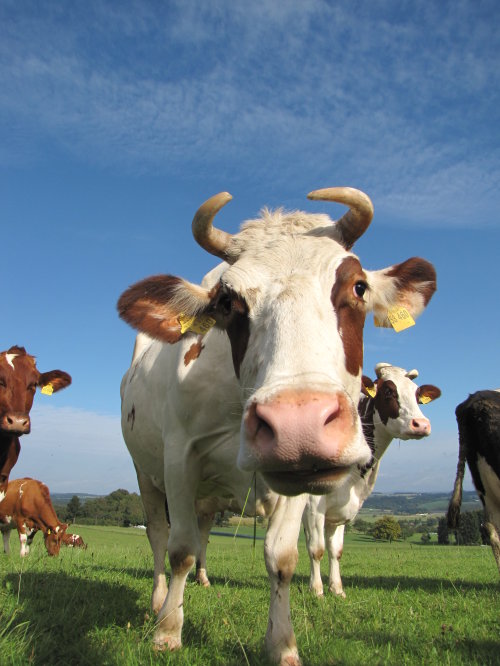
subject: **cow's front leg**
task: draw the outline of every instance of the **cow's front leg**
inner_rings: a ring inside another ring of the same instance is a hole
[[[168,553],[171,570],[171,576],[167,596],[158,616],[158,621],[153,640],[158,650],[166,648],[173,650],[180,648],[182,644],[181,636],[183,623],[183,601],[185,584],[188,575],[195,562],[200,549],[200,543],[195,504],[195,496],[197,485],[197,475],[188,481],[177,469],[177,475],[171,470],[170,476],[166,480],[168,504],[171,524],[168,545]]]
[[[271,659],[282,666],[300,666],[301,662],[299,657],[294,633],[290,615],[290,582],[296,567],[298,559],[298,553],[297,544],[303,511],[307,500],[307,495],[301,495],[297,497],[279,497],[276,507],[270,519],[265,541],[265,557],[266,567],[269,575],[271,592],[268,626],[265,639],[266,647]]]
[[[29,552],[29,545],[27,545],[27,536],[26,527],[23,522],[18,521],[17,524],[17,529],[19,537],[20,545],[20,556],[23,557],[27,556]]]
[[[166,512],[166,496],[153,484],[151,479],[148,475],[144,474],[136,467],[137,478],[143,505],[146,515],[146,521],[147,525],[146,532],[153,553],[154,565],[154,577],[151,603],[152,609],[155,613],[159,613],[167,594],[167,586],[165,570],[165,562],[169,530]]]
[[[325,549],[324,534],[324,522],[325,518],[324,511],[320,511],[320,507],[321,497],[310,495],[302,519],[306,540],[306,544],[310,560],[310,589],[317,596],[323,596],[323,586],[321,576],[321,560],[324,554]]]
[[[345,598],[346,596],[343,590],[342,582],[340,574],[340,561],[343,551],[343,546],[345,525],[336,525],[330,524],[327,520],[325,529],[326,535],[326,540],[329,558],[329,591],[334,593],[338,596]]]

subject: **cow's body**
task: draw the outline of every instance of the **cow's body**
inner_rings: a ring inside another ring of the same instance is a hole
[[[429,435],[431,431],[430,421],[420,411],[419,402],[424,404],[439,397],[441,391],[432,385],[417,386],[412,380],[418,376],[417,370],[409,371],[381,362],[375,369],[377,377],[375,383],[363,376],[363,392],[358,407],[366,438],[373,450],[373,461],[364,468],[348,494],[331,493],[320,497],[311,495],[303,515],[303,523],[311,566],[310,587],[319,597],[324,593],[320,570],[320,562],[325,550],[325,536],[329,560],[329,590],[345,598],[340,573],[340,560],[342,555],[345,524],[352,521],[373,489],[377,478],[381,459],[393,439],[420,439]]]
[[[47,486],[41,482],[30,478],[12,480],[9,484],[6,496],[0,503],[0,530],[3,534],[4,548],[5,553],[10,553],[9,541],[11,529],[17,529],[19,536],[21,558],[29,554],[29,547],[37,531],[42,531],[46,548],[49,555],[54,556],[58,555],[63,536],[68,525],[59,521],[52,504]]]
[[[201,287],[171,276],[157,276],[137,283],[121,296],[118,307],[123,319],[160,343],[139,334],[131,367],[122,380],[122,431],[135,465],[148,523],[148,534],[155,558],[154,607],[159,607],[166,593],[154,639],[157,646],[175,649],[181,645],[183,591],[186,578],[201,549],[195,502],[204,498],[234,499],[242,507],[256,472],[261,491],[248,499],[248,506],[273,509],[266,538],[265,557],[272,588],[266,644],[272,658],[287,664],[300,664],[289,614],[289,585],[297,560],[297,541],[306,492],[344,491],[372,457],[364,439],[356,407],[360,388],[362,359],[362,334],[366,312],[373,309],[383,324],[388,326],[387,309],[400,303],[416,316],[425,307],[435,288],[435,270],[426,262],[417,258],[378,272],[364,272],[357,258],[347,251],[369,223],[373,211],[367,196],[347,188],[316,192],[312,198],[326,198],[350,204],[350,211],[335,224],[325,215],[263,211],[263,219],[246,223],[238,235],[230,236],[212,227],[212,218],[230,198],[226,193],[215,196],[202,206],[193,220],[194,237],[208,251],[227,261],[209,274]],[[167,539],[172,578],[167,593],[163,562]],[[166,493],[171,523],[170,536],[164,509]],[[268,488],[288,496],[277,498]]]
[[[485,527],[488,533],[494,556],[500,573],[500,389],[478,391],[456,407],[456,415],[459,433],[459,456],[455,486],[448,510],[448,526],[455,530],[458,525],[462,495],[462,486],[466,460],[469,467],[476,490],[484,508],[485,518]]]
[[[44,373],[40,373],[36,367],[35,358],[27,353],[23,347],[14,346],[7,351],[0,353],[0,501],[5,497],[10,473],[18,459],[20,448],[19,436],[30,433],[31,424],[29,416],[37,386],[52,393],[68,386],[71,382],[71,378],[67,373],[57,370]]]

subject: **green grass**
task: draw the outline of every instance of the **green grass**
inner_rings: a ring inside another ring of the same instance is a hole
[[[75,528],[89,544],[88,550],[63,549],[59,558],[48,558],[38,536],[27,559],[19,559],[16,538],[11,539],[12,556],[0,556],[0,664],[45,665],[55,664],[130,665],[157,664],[219,666],[243,664],[267,664],[262,649],[267,620],[269,592],[262,552],[262,541],[257,541],[255,559],[251,540],[211,536],[209,551],[209,574],[213,586],[208,590],[199,588],[190,580],[185,590],[183,648],[179,653],[154,653],[151,643],[154,621],[149,612],[152,559],[145,531],[87,526]],[[347,597],[344,601],[329,595],[316,600],[308,591],[308,559],[301,539],[299,565],[292,586],[292,618],[304,666],[409,664],[498,664],[500,660],[500,586],[496,567],[490,548],[425,546],[413,542],[379,543],[355,533],[347,534],[341,572]],[[253,528],[243,525],[240,533],[253,534]]]

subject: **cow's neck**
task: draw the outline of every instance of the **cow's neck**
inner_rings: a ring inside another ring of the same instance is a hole
[[[7,433],[0,433],[0,493],[4,485],[6,489],[10,473],[17,461],[21,446],[20,448],[19,436]]]
[[[393,438],[382,424],[379,418],[377,424],[374,419],[376,411],[374,399],[367,396],[362,396],[359,401],[358,406],[358,410],[361,420],[364,435],[372,451],[375,460],[378,462],[390,444]]]

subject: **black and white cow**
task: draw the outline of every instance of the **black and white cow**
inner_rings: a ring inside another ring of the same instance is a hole
[[[428,403],[440,397],[441,391],[433,385],[418,386],[413,380],[419,375],[417,370],[408,371],[384,362],[375,365],[376,381],[363,377],[363,392],[358,407],[365,436],[373,451],[373,460],[362,469],[359,478],[345,494],[331,493],[321,496],[311,495],[303,515],[303,523],[311,566],[310,588],[318,596],[324,595],[320,569],[320,563],[325,550],[325,535],[329,561],[329,591],[345,598],[340,573],[340,560],[342,556],[345,524],[354,520],[367,497],[372,493],[379,470],[381,458],[394,438],[404,440],[425,438],[431,433],[431,422],[422,414],[419,405]]]
[[[265,543],[265,558],[272,589],[266,645],[272,660],[292,666],[300,663],[289,611],[289,586],[298,558],[297,543],[306,493],[343,492],[359,475],[359,468],[371,460],[371,450],[365,442],[357,409],[363,358],[363,330],[366,314],[373,310],[382,326],[389,326],[395,308],[418,317],[436,289],[435,269],[426,261],[417,257],[379,271],[366,271],[350,249],[370,224],[374,209],[367,195],[350,188],[331,188],[310,193],[310,198],[340,202],[350,209],[337,223],[324,214],[264,210],[260,219],[246,222],[234,236],[213,227],[213,218],[232,197],[222,192],[203,204],[193,219],[193,236],[202,247],[225,262],[205,277],[201,286],[170,275],[153,276],[136,284],[119,297],[119,316],[142,333],[137,338],[132,363],[121,384],[123,436],[134,462],[148,522],[147,532],[155,560],[153,607],[161,609],[153,640],[158,648],[179,649],[183,622],[183,597],[186,578],[201,549],[195,502],[205,497],[233,498],[242,506],[255,472],[261,481],[262,494],[249,499],[249,506],[265,507],[273,491],[281,494],[277,501],[269,501],[272,512]],[[167,545],[172,574],[167,594],[164,563]],[[171,521],[170,535],[164,509],[166,495]]]
[[[487,530],[495,559],[500,573],[500,389],[479,391],[471,395],[462,403],[458,405],[455,411],[459,430],[459,453],[456,479],[447,514],[448,525],[452,530],[458,527],[462,497],[462,486],[466,460],[469,467],[476,490],[484,508],[485,518],[484,526]]]

